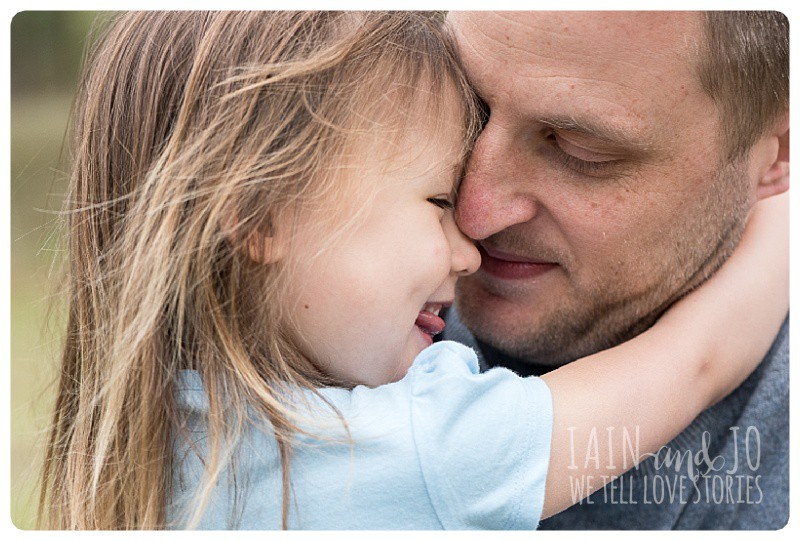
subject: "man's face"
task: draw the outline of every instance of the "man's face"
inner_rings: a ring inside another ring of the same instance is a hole
[[[459,191],[457,222],[466,234],[478,240],[483,262],[480,271],[458,282],[457,305],[462,319],[479,339],[511,355],[554,366],[620,342],[642,331],[677,297],[706,278],[732,252],[756,192],[746,166],[722,168],[717,110],[711,98],[702,91],[695,69],[701,38],[701,15],[682,13],[516,13],[454,13],[449,17],[467,73],[490,112]]]

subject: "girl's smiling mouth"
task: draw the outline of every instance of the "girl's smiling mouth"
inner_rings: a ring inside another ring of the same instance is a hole
[[[441,309],[450,305],[453,301],[441,303],[427,303],[419,313],[416,319],[415,324],[418,328],[425,336],[427,342],[432,343],[434,336],[442,332],[445,327],[445,321],[438,315]]]

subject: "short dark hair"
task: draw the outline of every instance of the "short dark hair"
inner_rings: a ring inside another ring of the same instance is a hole
[[[789,109],[789,23],[785,15],[776,11],[710,11],[705,13],[704,28],[704,50],[700,58],[699,73],[702,86],[716,102],[720,112],[724,156],[730,161],[744,157],[756,142]]]

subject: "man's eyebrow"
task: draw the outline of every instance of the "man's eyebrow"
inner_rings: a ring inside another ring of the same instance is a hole
[[[565,116],[563,117],[550,117],[536,119],[539,123],[554,129],[562,130],[588,136],[621,148],[644,151],[650,149],[654,146],[646,136],[600,120],[592,119],[580,119]]]

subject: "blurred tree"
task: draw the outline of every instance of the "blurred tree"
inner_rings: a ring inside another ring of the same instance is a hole
[[[17,92],[50,92],[74,85],[77,79],[88,34],[93,24],[98,18],[98,12],[78,11],[23,11],[14,16],[11,25],[11,85],[12,95]]]
[[[18,528],[33,529],[36,506],[41,437],[49,420],[52,403],[52,389],[64,325],[58,310],[58,297],[49,295],[57,286],[58,257],[60,246],[57,214],[68,176],[60,156],[70,107],[79,77],[80,68],[91,30],[106,18],[103,14],[90,12],[67,12],[27,11],[16,14],[11,23],[11,154],[9,191],[11,203],[11,381],[11,519]]]

